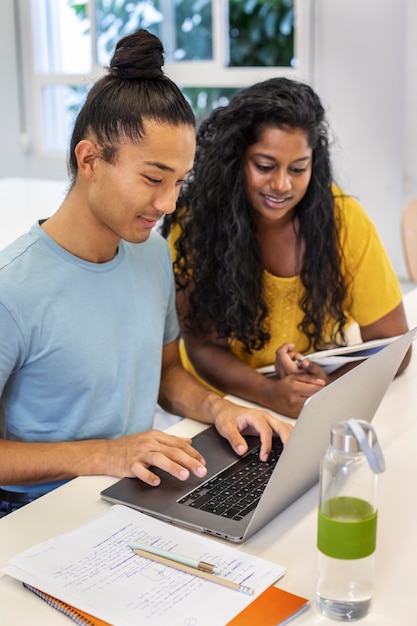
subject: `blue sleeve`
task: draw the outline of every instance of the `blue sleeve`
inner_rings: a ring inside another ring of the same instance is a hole
[[[14,318],[4,304],[0,303],[0,392],[0,396],[2,396],[4,388],[12,373],[21,366],[23,360],[24,348],[24,343],[22,335],[18,326]]]

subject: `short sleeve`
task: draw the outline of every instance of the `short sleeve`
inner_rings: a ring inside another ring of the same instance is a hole
[[[375,226],[361,205],[353,198],[341,195],[336,198],[335,203],[336,220],[339,224],[339,231],[340,241],[343,257],[343,268],[349,292],[346,309],[352,318],[361,326],[372,324],[382,317],[389,313],[401,303],[402,297],[401,287],[385,248]]]

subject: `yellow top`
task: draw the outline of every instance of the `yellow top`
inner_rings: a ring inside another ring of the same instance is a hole
[[[360,326],[369,325],[386,315],[400,304],[402,297],[400,285],[387,254],[374,225],[360,204],[352,196],[335,197],[335,217],[339,232],[341,246],[343,253],[342,270],[345,276],[349,291],[346,312],[351,324],[354,320]],[[244,351],[241,342],[231,341],[230,350],[243,361],[256,368],[274,363],[276,350],[284,343],[294,343],[297,351],[305,351],[305,338],[297,328],[303,316],[299,303],[305,291],[299,276],[281,277],[273,275],[264,270],[265,301],[268,309],[268,326],[271,338],[262,350],[248,354]],[[180,347],[182,361],[186,369],[198,377],[187,356],[182,340]],[[170,243],[173,254],[173,242],[179,234],[177,229],[172,235]]]

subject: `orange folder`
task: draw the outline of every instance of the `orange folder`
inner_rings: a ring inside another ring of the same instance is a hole
[[[252,626],[255,624],[259,624],[263,626],[276,626],[295,617],[303,611],[307,609],[309,605],[307,599],[296,595],[273,586],[267,589],[247,607],[225,625],[228,626]]]

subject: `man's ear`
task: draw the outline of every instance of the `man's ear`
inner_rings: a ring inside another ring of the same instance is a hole
[[[82,139],[76,146],[74,151],[77,161],[79,174],[85,177],[92,178],[94,177],[95,163],[98,157],[96,145],[91,141],[87,139]]]

